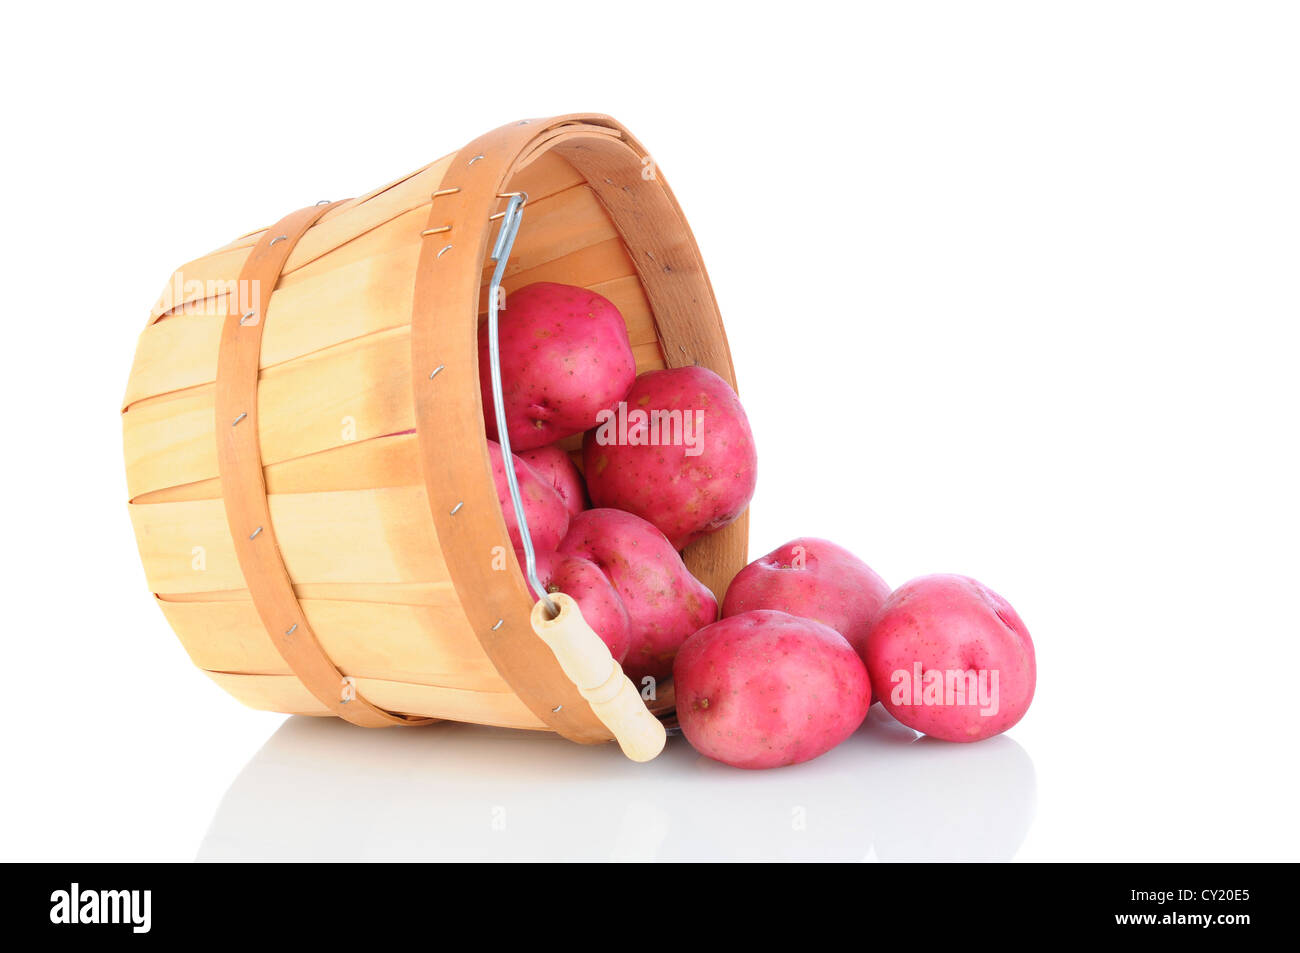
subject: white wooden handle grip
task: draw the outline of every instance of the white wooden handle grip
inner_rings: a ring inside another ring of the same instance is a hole
[[[611,731],[627,758],[640,762],[652,760],[661,752],[666,742],[666,732],[661,722],[647,709],[638,690],[611,655],[607,646],[586,622],[576,601],[561,592],[550,595],[560,610],[556,618],[548,619],[545,604],[539,601],[532,610],[530,621],[535,633],[550,646],[565,673],[573,682],[599,719]]]

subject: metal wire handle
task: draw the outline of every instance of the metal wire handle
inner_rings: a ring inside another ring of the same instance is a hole
[[[509,193],[509,202],[502,216],[501,225],[490,256],[495,265],[489,287],[488,317],[490,372],[498,439],[502,454],[509,492],[516,516],[525,558],[525,576],[552,619],[559,614],[559,608],[550,597],[537,574],[536,557],[519,489],[505,416],[499,351],[498,304],[501,294],[501,282],[520,223],[523,207],[527,200],[526,192]]]

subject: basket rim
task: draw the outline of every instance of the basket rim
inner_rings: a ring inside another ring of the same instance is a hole
[[[428,231],[417,268],[411,329],[412,375],[420,463],[431,515],[458,600],[485,651],[509,687],[544,724],[570,740],[593,744],[613,737],[565,675],[547,646],[535,635],[528,621],[534,601],[513,550],[495,492],[483,420],[477,345],[480,282],[493,234],[493,218],[503,207],[513,176],[545,153],[557,152],[582,174],[630,252],[652,309],[668,367],[698,364],[715,371],[734,388],[735,374],[718,306],[697,245],[682,210],[656,166],[645,176],[649,154],[622,124],[603,114],[573,114],[510,123],[475,139],[454,155],[431,205]],[[748,511],[737,521],[687,548],[687,564],[716,592],[747,557]],[[493,568],[489,553],[506,554],[504,571]]]

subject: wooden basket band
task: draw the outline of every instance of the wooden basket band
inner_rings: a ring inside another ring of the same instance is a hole
[[[217,456],[225,511],[238,561],[254,605],[275,648],[309,692],[333,712],[351,723],[367,727],[424,724],[432,719],[409,717],[380,709],[356,693],[355,686],[329,659],[316,637],[297,598],[275,535],[265,481],[258,429],[258,388],[262,335],[269,302],[290,253],[304,233],[337,203],[313,206],[291,213],[266,231],[251,252],[241,272],[236,290],[230,293],[228,313],[222,328],[215,391]]]
[[[535,599],[515,561],[496,494],[485,440],[477,358],[478,310],[484,266],[495,230],[492,223],[506,203],[512,177],[544,152],[555,150],[580,172],[628,246],[654,312],[668,366],[697,363],[715,370],[734,386],[735,379],[717,307],[693,238],[674,198],[640,146],[622,126],[607,116],[584,114],[518,122],[487,133],[456,154],[433,197],[416,272],[411,338],[415,418],[421,468],[440,547],[463,610],[495,668],[522,702],[549,727],[573,741],[592,743],[610,740],[611,734],[561,668],[550,648],[534,633],[529,618]],[[745,561],[745,518],[698,545],[700,577],[717,591]]]
[[[528,144],[551,131],[555,121],[514,123],[483,135],[458,151],[433,198],[416,272],[411,330],[413,392],[420,464],[439,543],[464,613],[497,671],[523,703],[550,728],[570,740],[597,744],[613,737],[562,670],[550,648],[533,633],[528,617],[534,602],[519,569],[512,567],[511,547],[497,499],[485,441],[477,364],[477,320],[482,271],[495,230],[490,217],[505,206],[500,194]]]

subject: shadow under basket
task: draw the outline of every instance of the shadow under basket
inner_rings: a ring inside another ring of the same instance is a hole
[[[509,292],[537,280],[582,285],[612,300],[626,320],[639,371],[699,364],[736,383],[722,322],[696,243],[673,195],[642,146],[616,121],[596,114],[512,123],[393,183],[354,199],[305,208],[185,265],[173,275],[140,337],[124,401],[123,425],[130,512],[150,589],[195,664],[235,698],[256,709],[342,717],[360,725],[420,724],[433,718],[554,732],[583,744],[607,741],[613,736],[529,622],[535,602],[513,553],[492,480],[479,389],[477,330],[486,315],[492,247],[511,193],[527,193],[526,206],[502,286]],[[685,550],[686,565],[719,597],[747,559],[748,514]],[[648,706],[660,716],[672,712],[670,684]]]

